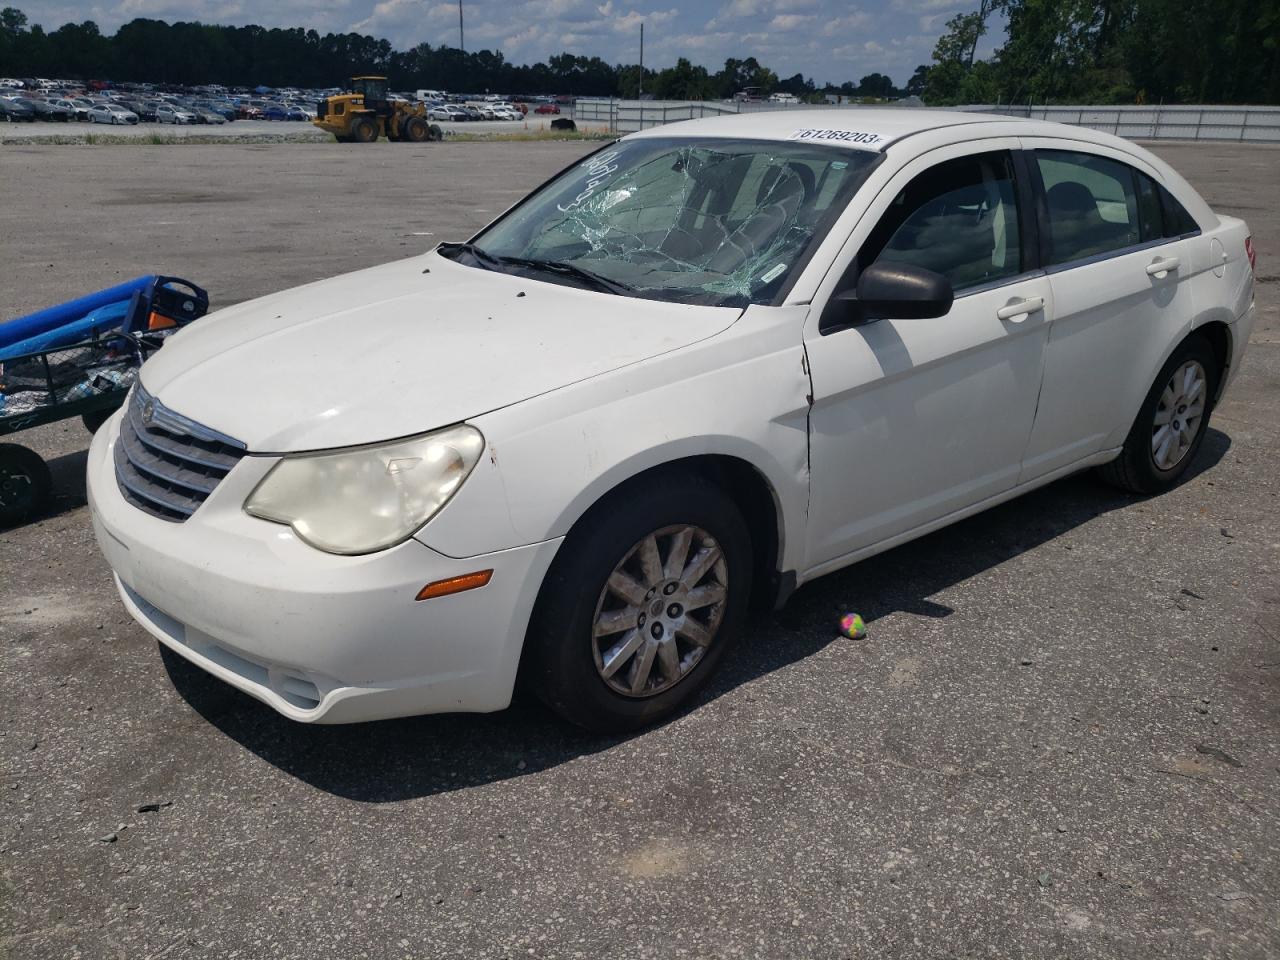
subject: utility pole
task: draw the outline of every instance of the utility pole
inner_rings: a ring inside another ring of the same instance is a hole
[[[465,53],[465,47],[463,23],[463,0],[458,0],[459,20],[460,48],[461,52]]]
[[[644,42],[644,24],[642,20],[640,24],[640,44],[638,88],[637,99],[642,99],[643,87],[643,64]]]

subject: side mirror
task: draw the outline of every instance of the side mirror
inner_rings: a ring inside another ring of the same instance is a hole
[[[951,282],[944,275],[915,265],[891,262],[876,262],[861,272],[855,287],[840,290],[830,298],[820,321],[820,332],[826,333],[883,319],[924,319],[944,316],[950,311],[954,298]]]

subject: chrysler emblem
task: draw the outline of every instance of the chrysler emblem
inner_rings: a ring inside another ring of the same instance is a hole
[[[153,421],[155,413],[155,405],[154,400],[148,399],[144,404],[142,411],[142,418],[145,425],[150,426]]]

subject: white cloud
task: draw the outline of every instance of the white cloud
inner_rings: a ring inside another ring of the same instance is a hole
[[[769,24],[769,29],[779,31],[789,31],[798,29],[806,26],[816,19],[815,15],[793,14],[780,14],[773,17]]]
[[[827,21],[824,25],[822,31],[823,36],[830,37],[852,37],[859,33],[865,32],[874,19],[870,14],[859,11]]]
[[[673,20],[679,15],[679,11],[674,9],[663,11],[654,11],[647,13],[640,13],[633,10],[624,15],[613,18],[612,23],[612,28],[615,32],[624,33],[633,33],[637,31],[640,24],[644,22],[647,30],[656,27]]]
[[[802,72],[820,82],[843,82],[879,70],[904,83],[918,63],[926,61],[944,21],[956,11],[975,8],[975,0],[895,0],[874,6],[865,0],[682,0],[661,0],[651,9],[648,0],[463,0],[467,48],[500,50],[514,63],[539,61],[564,51],[603,58],[608,62],[635,62],[639,23],[645,23],[645,61],[657,69],[685,56],[715,72],[728,57],[754,57],[783,76]],[[303,26],[323,33],[355,31],[386,38],[399,50],[424,41],[436,45],[457,45],[457,0],[180,0],[11,0],[49,31],[68,21],[95,20],[108,33],[135,17],[269,26]],[[989,35],[983,47],[999,40]]]

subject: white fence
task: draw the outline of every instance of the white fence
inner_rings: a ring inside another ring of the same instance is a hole
[[[955,109],[1027,117],[1089,127],[1132,139],[1164,139],[1280,143],[1280,106],[1058,106],[970,105]],[[811,106],[725,101],[651,101],[583,98],[577,101],[573,116],[580,126],[625,133],[687,119],[766,110],[815,109]],[[816,109],[837,110],[856,109],[859,105],[819,105]]]
[[[1026,117],[1088,127],[1132,139],[1166,139],[1280,143],[1280,106],[1046,106],[974,105],[957,108],[964,110]]]

